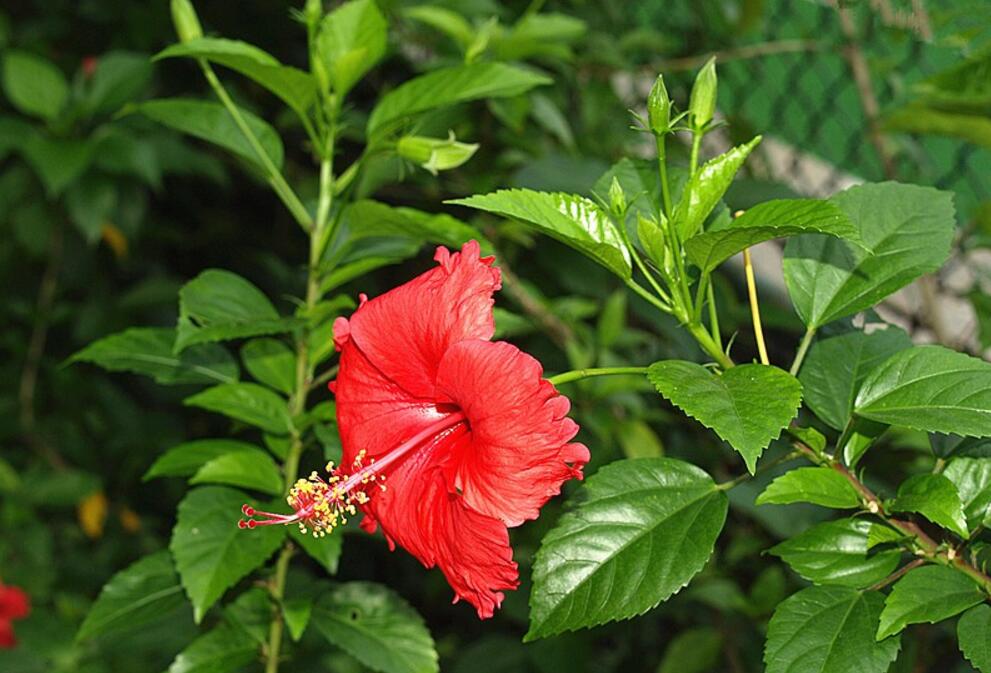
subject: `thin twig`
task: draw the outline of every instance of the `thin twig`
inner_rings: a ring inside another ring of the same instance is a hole
[[[922,558],[917,558],[912,561],[880,581],[869,587],[867,591],[877,591],[893,583],[912,570],[926,563],[926,559]]]

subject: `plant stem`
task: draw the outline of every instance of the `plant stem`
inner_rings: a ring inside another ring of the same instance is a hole
[[[665,313],[672,314],[673,312],[672,307],[668,305],[631,279],[626,281],[627,286],[644,299]]]
[[[755,278],[749,248],[744,248],[743,255],[746,281],[753,324],[758,350],[762,364],[766,365],[770,364],[764,338],[761,321]]]
[[[728,490],[755,477],[760,474],[780,464],[794,459],[802,455],[800,450],[795,450],[777,458],[773,461],[761,464],[753,474],[746,472],[733,479],[717,484],[717,489],[722,490]]]
[[[713,358],[724,370],[732,367],[736,364],[732,360],[717,343],[701,323],[695,322],[687,323],[687,328],[705,352]]]
[[[915,568],[925,564],[926,560],[922,558],[917,558],[896,571],[867,589],[869,591],[877,591],[893,583]]]
[[[666,134],[660,134],[655,136],[655,142],[657,150],[657,156],[662,195],[663,214],[670,220],[672,211],[672,203],[666,165]]]
[[[789,373],[794,376],[797,376],[815,334],[816,329],[810,326],[805,333],[800,344],[794,360],[790,368]]]
[[[548,378],[548,381],[555,385],[561,384],[593,377],[613,375],[642,375],[647,373],[648,367],[629,366],[629,367],[587,368],[574,370],[562,373]]]
[[[719,324],[718,313],[715,301],[714,289],[710,281],[706,289],[710,325],[710,332],[721,352],[725,352],[722,343],[722,339]]]

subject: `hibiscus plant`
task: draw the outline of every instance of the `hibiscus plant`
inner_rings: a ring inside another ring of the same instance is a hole
[[[745,509],[804,503],[841,511],[769,549],[809,585],[778,604],[767,628],[764,658],[768,672],[886,671],[897,656],[905,627],[956,618],[960,650],[978,669],[991,672],[991,577],[986,572],[984,530],[991,518],[991,466],[983,438],[991,436],[991,364],[938,345],[914,345],[904,331],[883,322],[872,308],[892,293],[943,265],[954,238],[955,212],[949,193],[895,182],[859,185],[825,199],[774,199],[731,214],[722,199],[760,137],[702,161],[703,138],[717,130],[715,62],[700,69],[684,111],[678,112],[659,76],[637,121],[656,153],[652,160],[623,158],[603,175],[589,196],[511,188],[454,200],[438,214],[371,201],[378,161],[399,159],[435,174],[468,162],[479,146],[428,128],[443,109],[477,100],[509,99],[549,82],[538,70],[482,57],[496,34],[484,29],[463,34],[465,61],[412,77],[377,100],[367,119],[355,118],[347,96],[386,53],[386,20],[372,0],[350,0],[326,14],[320,1],[308,0],[298,16],[307,36],[309,70],[294,69],[246,42],[204,36],[190,0],[172,0],[178,41],[157,56],[195,62],[217,101],[165,98],[133,104],[127,111],[223,147],[275,192],[310,243],[302,292],[288,315],[249,280],[226,270],[206,269],[181,289],[176,329],[136,327],[95,342],[72,359],[151,376],[161,383],[205,386],[183,403],[231,418],[237,438],[193,439],[166,452],[151,465],[146,478],[187,477],[191,488],[179,505],[170,548],[145,557],[110,579],[79,632],[82,641],[191,602],[196,622],[210,626],[176,658],[172,670],[230,670],[260,660],[269,673],[293,659],[294,643],[315,631],[369,668],[392,673],[437,671],[438,654],[429,630],[411,606],[388,586],[364,581],[334,582],[346,530],[381,531],[388,543],[443,573],[452,592],[484,620],[521,584],[507,529],[529,522],[572,479],[587,479],[543,538],[530,577],[528,641],[642,615],[680,591],[710,562],[735,492],[761,484],[756,501],[733,500]],[[583,366],[545,378],[539,360],[497,337],[493,306],[504,278],[485,233],[496,218],[512,220],[573,248],[616,276],[657,320],[673,320],[697,345],[697,361],[671,359],[634,366]],[[580,435],[564,393],[609,375],[655,387],[654,405],[672,407],[710,430],[738,454],[736,474],[720,482],[692,462],[661,456],[620,459],[591,471],[597,446]],[[790,363],[770,363],[748,247],[785,237],[784,284],[805,331]],[[283,172],[283,145],[274,127],[237,104],[220,77],[243,75],[281,100],[303,131],[316,167],[317,179],[294,186]],[[935,462],[886,494],[860,462],[882,436],[900,429],[929,434]],[[741,362],[719,321],[729,297],[716,291],[714,272],[742,252],[747,314],[759,359]],[[341,287],[428,244],[437,245],[434,267],[377,297],[351,297]],[[338,165],[344,138],[362,146],[348,166]],[[688,166],[668,157],[681,139],[688,139]],[[237,343],[247,381],[229,347]]]

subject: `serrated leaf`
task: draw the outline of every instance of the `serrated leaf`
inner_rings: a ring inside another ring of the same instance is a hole
[[[676,360],[656,362],[648,369],[648,379],[667,400],[712,430],[742,455],[750,472],[754,472],[757,460],[763,451],[781,432],[796,415],[801,399],[801,386],[797,379],[776,367],[754,364],[736,366],[718,375],[695,363]]]
[[[179,299],[180,314],[174,350],[178,352],[193,344],[277,333],[289,331],[298,325],[298,321],[281,317],[266,296],[256,286],[237,274],[221,269],[207,269],[180,288]]]
[[[199,623],[209,608],[235,583],[262,564],[278,549],[285,537],[285,527],[271,526],[248,530],[240,530],[236,524],[243,504],[259,505],[241,492],[230,488],[208,486],[191,490],[178,506],[177,522],[172,534],[170,548],[186,594],[193,604],[195,621]]]
[[[983,673],[991,673],[991,606],[985,605],[976,606],[968,610],[960,619],[957,625],[957,634],[960,650],[973,666]]]
[[[744,249],[763,241],[805,233],[818,233],[827,234],[857,243],[861,237],[859,231],[841,209],[830,201],[812,199],[770,200],[750,208],[723,228],[710,230],[696,235],[684,242],[687,258],[705,273],[709,273],[721,263]]]
[[[854,410],[857,415],[879,422],[919,430],[975,437],[991,437],[991,363],[939,346],[915,346],[897,353],[873,371],[863,384],[856,398]]]
[[[582,252],[622,278],[629,279],[632,273],[630,254],[619,232],[607,213],[589,199],[572,194],[540,192],[524,189],[510,189],[446,202],[482,210],[522,221],[535,227],[540,231]]]
[[[201,37],[171,45],[157,54],[153,60],[177,57],[200,58],[231,69],[249,78],[274,94],[303,117],[316,98],[318,89],[316,81],[312,75],[293,67],[283,65],[273,56],[253,45],[240,41],[221,38]]]
[[[789,294],[800,318],[811,329],[868,308],[922,275],[938,269],[948,256],[955,227],[954,209],[951,194],[927,187],[889,182],[856,186],[829,199],[843,210],[859,231],[865,249],[833,237],[814,234],[797,236],[789,240],[785,249],[784,272]]]
[[[267,338],[249,340],[242,348],[241,357],[246,369],[258,381],[286,394],[292,394],[295,384],[296,356],[286,344],[276,339]]]
[[[828,467],[803,467],[790,470],[773,481],[757,498],[756,504],[786,504],[798,502],[806,502],[827,507],[843,509],[860,507],[860,500],[857,493],[847,479],[837,471]]]
[[[965,538],[967,537],[967,525],[961,500],[954,483],[942,474],[922,474],[910,477],[900,484],[896,497],[888,504],[889,510],[897,512],[916,512],[938,525],[942,526]]]
[[[265,169],[262,161],[224,106],[218,103],[192,99],[173,98],[144,101],[128,107],[131,111],[140,113],[162,124],[181,132],[217,145],[237,155],[261,170]],[[282,141],[275,130],[266,121],[241,108],[240,113],[251,131],[257,138],[264,152],[278,169],[282,168],[284,152]]]
[[[337,94],[342,97],[384,56],[387,44],[387,22],[373,0],[351,0],[344,3],[325,16],[320,25],[316,43],[317,53],[322,60]]]
[[[366,133],[374,141],[395,129],[405,120],[412,116],[431,110],[479,99],[516,96],[538,86],[552,83],[552,79],[533,71],[497,62],[484,62],[438,69],[408,81],[381,97],[370,115]]]
[[[343,533],[339,530],[318,538],[311,534],[304,534],[295,526],[289,528],[289,534],[305,553],[327,571],[331,575],[336,575],[343,544]]]
[[[166,673],[234,673],[258,658],[260,648],[254,638],[240,627],[224,622],[197,638],[176,656]]]
[[[733,148],[725,153],[711,159],[699,168],[693,177],[689,179],[682,196],[675,208],[672,220],[679,232],[681,240],[686,240],[695,235],[729,188],[736,174],[749,154],[761,142],[761,137],[757,136],[748,143]]]
[[[900,633],[907,625],[917,623],[935,623],[951,617],[983,601],[985,596],[976,583],[961,572],[945,566],[929,565],[912,569],[895,584],[886,599],[877,631],[878,640]]]
[[[399,596],[383,585],[367,582],[350,582],[338,586],[321,596],[313,608],[311,622],[329,641],[346,651],[367,667],[383,673],[431,673],[439,670],[437,655],[432,637],[418,614]]]
[[[534,565],[530,623],[526,641],[566,631],[633,617],[648,611],[681,589],[706,563],[724,523],[727,510],[727,497],[703,470],[684,462],[663,457],[614,461],[589,478],[577,499],[576,509],[564,514],[555,528],[544,537]]]
[[[877,643],[873,637],[884,598],[877,592],[864,593],[848,587],[826,586],[813,586],[798,592],[781,603],[769,623],[764,655],[768,673],[886,673],[899,651],[899,638],[889,638]]]
[[[166,328],[132,328],[106,337],[92,343],[69,358],[68,362],[90,362],[110,371],[124,371],[150,376],[160,385],[229,383],[237,381],[239,373],[238,365],[224,347],[214,344],[202,344],[188,349],[178,355],[174,354],[175,330]]]
[[[835,585],[863,588],[877,583],[892,573],[898,566],[901,554],[900,549],[887,550],[868,556],[870,532],[874,524],[864,519],[848,518],[818,524],[802,533],[771,548],[770,553],[778,556],[802,577],[816,584]]]
[[[947,466],[942,474],[956,486],[959,497],[964,509],[968,530],[972,532],[979,526],[991,521],[991,459],[955,458]]]
[[[257,449],[231,452],[211,459],[203,465],[190,480],[190,484],[214,483],[251,489],[272,495],[279,495],[283,493],[283,481],[278,467],[267,452]]]
[[[155,461],[143,477],[144,481],[159,477],[192,476],[205,464],[213,459],[226,454],[241,451],[251,452],[258,450],[255,446],[245,442],[227,439],[203,439],[186,442],[173,447],[168,450]]]
[[[869,334],[858,330],[815,342],[809,350],[798,377],[803,386],[805,404],[822,420],[836,430],[843,430],[850,420],[856,397],[864,381],[871,372],[894,354],[913,346],[910,337],[901,328],[890,327]]]
[[[15,50],[8,50],[4,53],[0,75],[7,98],[14,107],[26,114],[48,120],[54,119],[64,107],[69,95],[69,86],[63,73],[50,61],[25,51]]]
[[[162,550],[139,560],[113,576],[104,587],[88,613],[76,636],[77,641],[108,633],[139,628],[171,616],[174,611],[186,603],[170,554],[167,550]]]
[[[293,426],[288,412],[286,400],[267,388],[253,383],[233,383],[214,386],[184,400],[184,405],[197,407],[223,414],[229,417],[258,427],[267,432],[279,435],[288,434]]]

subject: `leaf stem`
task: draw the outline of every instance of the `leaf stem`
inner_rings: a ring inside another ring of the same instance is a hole
[[[710,324],[710,332],[721,352],[725,352],[722,342],[722,338],[719,325],[718,313],[716,305],[713,286],[710,281],[706,289]]]
[[[794,376],[797,376],[811,343],[816,331],[815,327],[809,327],[805,333],[800,344],[794,360],[790,368],[789,373]]]
[[[725,352],[700,322],[692,322],[687,324],[687,328],[705,352],[713,358],[724,370],[735,366],[734,362]]]
[[[672,203],[667,173],[666,160],[666,134],[658,134],[654,136],[657,150],[657,156],[662,195],[663,214],[670,220],[672,212]]]
[[[926,560],[923,558],[917,558],[897,570],[882,580],[869,587],[866,591],[877,591],[893,583],[915,568],[925,564]]]
[[[673,314],[673,308],[651,293],[630,278],[626,282],[627,286],[644,299],[665,313]]]
[[[640,366],[632,366],[628,367],[588,368],[579,369],[566,372],[550,377],[547,380],[556,386],[561,384],[593,377],[613,375],[642,375],[647,373],[648,368]]]
[[[770,364],[764,338],[760,314],[755,278],[749,248],[744,248],[743,255],[745,273],[752,319],[758,350],[762,364],[766,365]]]

